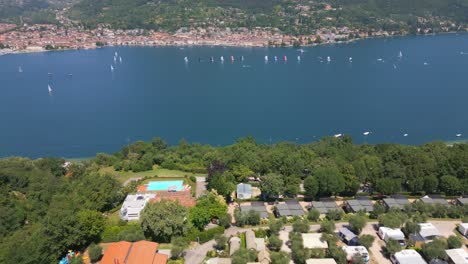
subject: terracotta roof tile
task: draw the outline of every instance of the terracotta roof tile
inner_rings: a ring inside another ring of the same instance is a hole
[[[166,255],[157,253],[157,254],[154,255],[154,258],[152,264],[166,264],[167,262],[168,256]]]
[[[133,243],[129,253],[125,264],[152,264],[153,262],[154,254],[155,256],[158,246],[158,244],[154,242],[144,241],[139,241]]]
[[[130,248],[132,244],[132,243],[124,241],[113,243],[112,244],[108,246],[104,253],[104,255],[101,261],[99,262],[102,264],[124,264],[125,259]]]

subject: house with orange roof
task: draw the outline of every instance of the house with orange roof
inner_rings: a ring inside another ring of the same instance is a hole
[[[100,263],[103,264],[166,264],[167,262],[168,256],[163,254],[157,253],[157,251],[159,244],[154,242],[147,241],[129,242],[123,241],[112,243],[112,244],[108,246]]]

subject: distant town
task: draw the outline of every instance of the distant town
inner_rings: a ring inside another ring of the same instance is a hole
[[[376,31],[371,31],[342,27],[320,28],[314,34],[295,36],[282,33],[279,29],[267,27],[256,27],[252,29],[244,28],[221,28],[212,26],[206,27],[181,28],[174,33],[142,29],[134,29],[128,30],[114,29],[108,24],[99,24],[95,29],[86,29],[72,22],[64,15],[65,9],[56,13],[58,24],[24,24],[20,26],[14,24],[0,23],[0,54],[27,52],[40,52],[48,50],[73,49],[91,49],[106,46],[187,46],[191,45],[210,46],[261,47],[277,47],[310,46],[322,44],[347,42],[372,37],[383,37],[409,34],[409,32],[380,30]],[[449,22],[440,22],[438,30],[444,32],[451,32],[455,28],[459,31],[464,31],[468,29]],[[428,34],[432,32],[431,28],[417,29],[418,34]]]

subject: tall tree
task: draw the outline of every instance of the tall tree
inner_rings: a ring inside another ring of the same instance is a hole
[[[141,214],[141,225],[144,232],[151,236],[154,240],[162,242],[169,242],[173,236],[185,236],[190,226],[188,219],[188,210],[177,202],[163,200],[157,203],[148,203]]]
[[[324,196],[334,195],[343,191],[345,187],[345,181],[343,175],[335,168],[324,168],[318,169],[315,173],[315,177],[318,181],[319,185],[319,195]]]

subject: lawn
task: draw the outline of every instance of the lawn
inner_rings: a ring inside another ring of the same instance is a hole
[[[120,171],[115,171],[113,167],[105,167],[100,169],[100,173],[103,174],[107,173],[116,177],[119,182],[123,183],[129,179],[134,178],[140,177],[163,178],[185,178],[191,176],[207,176],[203,174],[197,174],[175,170],[170,170],[161,168],[154,166],[152,170],[142,172]]]

